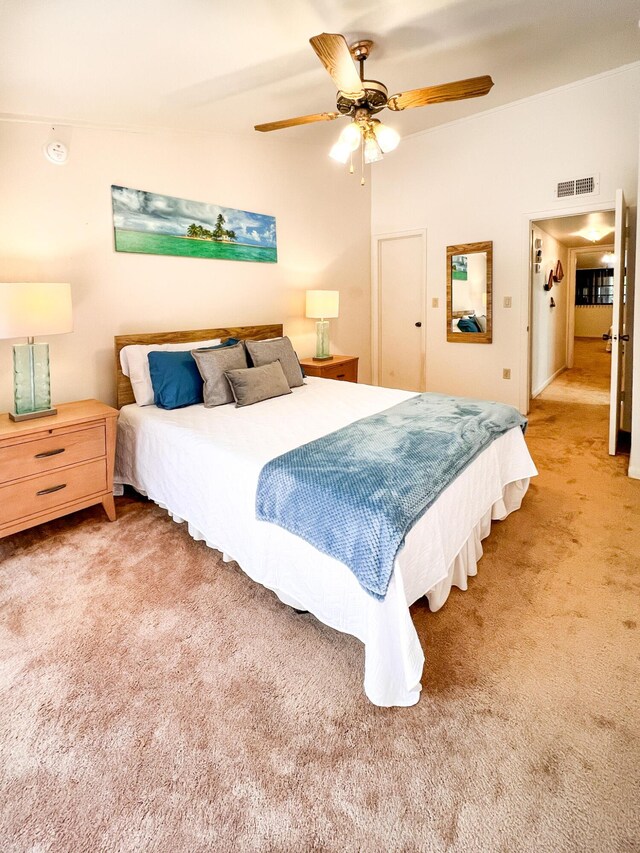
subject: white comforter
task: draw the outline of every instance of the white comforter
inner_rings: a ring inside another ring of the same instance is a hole
[[[187,520],[190,534],[236,560],[251,578],[274,591],[285,603],[310,611],[325,624],[358,637],[365,645],[365,693],[374,704],[408,706],[418,701],[424,657],[409,611],[410,604],[429,591],[431,608],[442,606],[456,570],[465,578],[452,581],[466,588],[466,574],[475,573],[475,561],[481,554],[480,539],[488,534],[491,518],[502,518],[519,506],[531,476],[537,474],[519,427],[498,438],[451,484],[413,528],[397,556],[386,600],[377,601],[362,589],[348,567],[323,554],[304,541],[277,526],[255,520],[255,495],[259,472],[267,460],[356,420],[412,397],[413,393],[308,377],[306,386],[294,389],[292,394],[242,409],[229,405],[209,410],[200,405],[172,411],[129,405],[120,410],[115,483],[129,484],[166,508],[177,521]]]

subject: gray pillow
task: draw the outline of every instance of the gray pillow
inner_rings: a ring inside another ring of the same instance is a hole
[[[228,370],[225,374],[234,396],[237,407],[247,406],[267,399],[292,393],[279,360],[268,364],[251,368]]]
[[[232,402],[234,398],[224,371],[247,367],[246,353],[242,342],[235,345],[213,349],[196,349],[191,351],[203,380],[203,394],[204,406],[210,408]]]
[[[297,387],[304,384],[302,370],[296,354],[288,337],[284,337],[260,341],[246,340],[246,346],[254,366],[259,367],[279,360],[290,388]]]

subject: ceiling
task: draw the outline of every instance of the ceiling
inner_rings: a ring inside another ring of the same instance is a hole
[[[639,59],[638,0],[574,0],[570,2],[517,0],[247,0],[240,4],[201,0],[0,0],[0,29],[4,35],[0,63],[0,117],[37,117],[65,122],[122,127],[251,133],[254,124],[334,109],[335,89],[307,41],[318,32],[342,32],[349,42],[367,36],[377,43],[367,65],[367,77],[384,81],[390,93],[490,73],[496,85],[488,96],[454,104],[440,104],[385,116],[404,135],[556,87]],[[336,122],[277,131],[270,136],[298,142],[319,143],[336,137]]]
[[[597,252],[587,252],[578,254],[576,259],[577,263],[576,265],[578,269],[596,269],[614,266],[611,258],[603,260],[604,253],[604,249],[601,249]],[[612,246],[608,249],[612,253]]]
[[[605,267],[612,262],[603,261],[604,252],[613,250],[615,214],[614,210],[608,211],[538,220],[534,223],[545,232],[568,248],[593,249],[593,251],[583,251],[577,254],[577,267],[583,269],[591,269]]]

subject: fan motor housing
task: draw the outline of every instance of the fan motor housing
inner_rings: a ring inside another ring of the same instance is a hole
[[[354,115],[355,111],[360,108],[367,108],[372,115],[379,112],[387,105],[388,99],[388,90],[381,82],[373,80],[362,80],[365,95],[357,99],[351,98],[343,92],[338,92],[336,104],[338,111],[344,115]]]

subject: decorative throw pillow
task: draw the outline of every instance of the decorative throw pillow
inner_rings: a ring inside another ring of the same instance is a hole
[[[478,333],[480,329],[479,325],[472,318],[468,317],[461,317],[458,322],[458,328],[461,332],[474,333]]]
[[[195,362],[190,351],[175,352],[159,351],[152,352],[148,354],[150,376],[154,393],[154,401],[156,406],[165,409],[175,409],[203,402],[202,390],[203,382]]]
[[[199,347],[213,346],[220,344],[220,338],[175,344],[147,345],[130,345],[123,347],[120,353],[120,361],[124,375],[129,377],[136,402],[139,406],[153,405],[154,401],[154,393],[149,371],[148,354],[153,351],[187,351]]]
[[[279,361],[290,388],[298,387],[304,384],[302,370],[296,354],[288,337],[282,337],[260,341],[246,340],[246,346],[253,365],[257,367]]]
[[[229,370],[224,373],[231,388],[237,407],[243,407],[275,397],[292,393],[280,361],[275,361],[258,367]]]
[[[153,389],[155,405],[161,408],[170,410],[187,406],[203,403],[203,381],[191,351],[152,351],[148,355],[150,377]],[[213,347],[204,348],[203,351],[231,346],[239,342],[231,338],[223,343]]]
[[[247,368],[247,360],[243,342],[234,345],[217,348],[192,350],[192,354],[203,380],[203,398],[205,407],[210,408],[232,402],[234,398],[228,381],[225,375],[225,371],[243,368]]]

